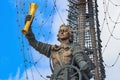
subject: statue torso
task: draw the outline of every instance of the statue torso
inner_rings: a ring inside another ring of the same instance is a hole
[[[53,64],[53,67],[55,67],[61,66],[62,68],[62,66],[67,64],[71,64],[72,58],[72,46],[64,44],[59,45],[61,46],[57,46],[52,49],[52,56],[51,56]],[[57,65],[58,65],[59,66],[57,66]]]

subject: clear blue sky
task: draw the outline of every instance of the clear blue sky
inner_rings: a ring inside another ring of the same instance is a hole
[[[20,51],[20,47],[18,46],[21,46],[17,43],[19,43],[18,38],[18,29],[16,21],[16,9],[13,4],[10,3],[10,0],[1,0],[0,9],[1,7],[0,14],[0,38],[1,36],[0,41],[0,80],[2,79],[3,80],[7,78],[11,75],[11,76],[15,76],[19,66],[21,69],[21,71],[23,71],[23,67],[21,66],[23,63],[23,59],[22,55]]]

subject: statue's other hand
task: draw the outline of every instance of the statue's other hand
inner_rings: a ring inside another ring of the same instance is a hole
[[[82,69],[80,70],[84,70],[88,69],[88,65],[85,61],[81,61],[79,64],[79,67]]]

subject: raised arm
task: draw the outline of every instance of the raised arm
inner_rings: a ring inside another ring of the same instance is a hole
[[[26,35],[27,40],[28,38],[29,43],[31,46],[42,54],[47,55],[45,56],[50,57],[51,51],[51,45],[50,44],[46,44],[36,40],[34,34],[33,34],[31,26],[32,22],[31,21],[30,27],[28,29],[28,33]],[[31,20],[31,15],[27,15],[25,18],[25,25],[26,23],[26,22]]]
[[[27,40],[28,38],[29,43],[31,46],[42,54],[47,55],[45,56],[50,57],[51,51],[51,45],[50,44],[46,44],[36,40],[34,35],[31,29],[31,26],[27,34],[26,35]]]

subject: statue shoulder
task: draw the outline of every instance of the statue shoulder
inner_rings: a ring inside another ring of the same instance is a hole
[[[75,42],[70,45],[74,48],[78,48],[76,47],[81,48],[81,46],[77,43]]]
[[[56,45],[52,45],[52,49],[51,47],[52,51],[58,51],[60,48],[60,46],[59,46],[55,44]]]
[[[72,53],[73,55],[77,53],[83,53],[83,50],[82,50],[80,45],[77,43],[73,43],[72,46],[72,50],[73,52]]]

